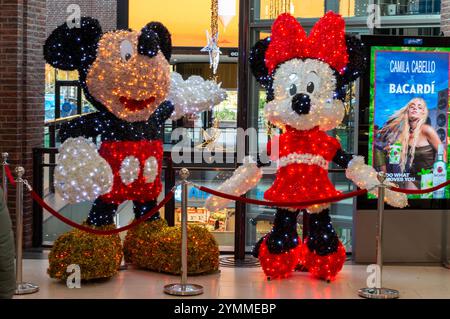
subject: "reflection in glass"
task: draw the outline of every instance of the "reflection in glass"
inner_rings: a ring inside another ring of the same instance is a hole
[[[230,202],[227,208],[214,212],[208,211],[204,206],[209,194],[189,185],[188,192],[188,224],[203,227],[212,233],[219,245],[220,251],[233,251],[234,247],[235,219],[235,202]],[[193,183],[215,189],[225,180],[231,176],[232,171],[220,171],[212,170],[210,171],[190,169],[190,175],[189,180]],[[181,184],[175,192],[175,224],[179,225],[181,221]],[[178,172],[176,172],[177,182],[179,181]]]

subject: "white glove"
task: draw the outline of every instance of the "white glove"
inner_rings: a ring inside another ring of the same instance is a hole
[[[354,182],[359,188],[363,189],[367,189],[372,195],[378,196],[378,189],[376,186],[380,184],[378,177],[377,179],[378,174],[373,167],[369,166],[364,163],[364,156],[354,156],[352,160],[350,161],[346,170],[346,177]],[[407,206],[408,202],[406,194],[396,192],[386,189],[385,194],[385,202],[394,207],[403,208]],[[389,186],[398,186],[393,183],[385,180],[385,184]]]
[[[260,180],[262,176],[262,169],[256,166],[258,165],[252,161],[251,157],[245,157],[243,165],[236,169],[232,176],[223,183],[218,187],[217,191],[235,196],[239,196],[244,194],[256,186]],[[206,200],[205,207],[210,211],[216,211],[225,208],[232,200],[222,198],[217,196],[211,196]]]
[[[187,80],[183,80],[182,76],[178,73],[172,71],[171,76],[171,86],[168,99],[174,104],[174,110],[171,116],[171,120],[176,120],[186,115],[193,115],[209,109],[223,101],[227,98],[226,90],[220,88],[220,84],[215,83],[214,81],[206,80],[199,76],[190,76]]]
[[[83,137],[68,138],[60,147],[56,166],[54,174],[55,184],[55,189],[67,202],[74,203],[85,201],[93,201],[99,196],[107,193],[111,190],[113,183],[113,175],[110,165],[98,153],[95,144]]]

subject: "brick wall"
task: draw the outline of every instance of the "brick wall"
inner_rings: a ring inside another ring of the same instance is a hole
[[[32,182],[32,148],[41,146],[43,141],[44,107],[44,62],[42,56],[42,46],[45,39],[46,7],[46,0],[0,0],[0,137],[0,152],[9,152],[12,169],[18,165],[25,166],[25,178]],[[24,210],[24,245],[27,247],[31,246],[32,231],[32,203],[29,194],[25,191]],[[8,204],[13,222],[15,222],[14,198],[15,194],[14,188],[10,187]]]
[[[445,33],[443,34],[446,36],[450,36],[450,0],[442,0],[441,3],[441,31]]]
[[[77,4],[80,6],[81,16],[90,16],[99,20],[103,31],[107,31],[116,29],[117,13],[116,14],[117,4],[117,0],[47,0],[47,22],[46,31],[48,36],[56,27],[65,22],[66,18],[70,15],[67,11],[67,7],[71,4]]]
[[[45,64],[42,54],[42,47],[46,38],[55,27],[64,22],[68,15],[66,11],[69,4],[75,3],[80,5],[81,15],[92,16],[100,20],[104,31],[116,29],[116,0],[25,0],[0,0],[0,148],[0,152],[6,152],[10,153],[9,160],[12,169],[19,165],[25,167],[25,178],[32,183],[32,148],[43,146],[44,124],[44,98]],[[27,191],[24,191],[24,246],[29,248],[32,244],[32,202]],[[13,222],[15,223],[15,189],[10,186],[8,204]]]

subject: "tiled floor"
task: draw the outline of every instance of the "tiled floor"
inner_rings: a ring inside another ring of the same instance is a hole
[[[366,265],[344,265],[343,270],[335,281],[329,284],[312,278],[306,273],[295,272],[290,278],[281,280],[267,281],[260,268],[228,268],[222,267],[220,273],[204,276],[189,277],[189,282],[204,285],[205,293],[198,298],[241,298],[245,299],[258,298],[358,298],[357,290],[366,285]],[[169,296],[163,293],[163,285],[179,282],[179,277],[130,268],[107,281],[94,283],[82,283],[81,289],[70,289],[63,283],[51,279],[46,275],[47,259],[36,260],[26,259],[24,263],[24,280],[40,285],[40,292],[30,295],[18,296],[14,298],[139,298],[180,298]],[[437,266],[385,266],[383,274],[384,286],[399,290],[401,298],[450,298],[450,270]]]

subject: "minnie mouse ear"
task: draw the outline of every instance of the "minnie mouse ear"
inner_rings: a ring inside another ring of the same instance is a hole
[[[270,42],[270,38],[269,37],[258,41],[252,48],[250,52],[249,58],[250,66],[252,72],[258,82],[265,88],[271,87],[272,82],[272,78],[269,74],[268,69],[265,63],[265,55],[268,48]]]
[[[366,57],[364,44],[357,37],[353,36],[346,35],[346,43],[349,60],[347,65],[343,74],[337,76],[337,84],[336,86],[338,95],[342,95],[338,92],[343,90],[344,86],[354,81],[363,74],[367,66],[367,57]]]
[[[273,87],[272,88],[273,80],[272,76],[269,73],[265,60],[265,56],[270,42],[270,37],[266,38],[258,41],[252,48],[249,56],[250,68],[257,81],[259,82],[261,86],[265,88],[267,95],[266,100],[269,101],[273,100],[274,96]]]

